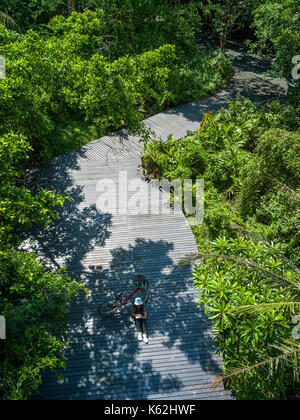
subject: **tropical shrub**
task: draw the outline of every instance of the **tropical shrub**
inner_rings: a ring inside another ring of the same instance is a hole
[[[288,132],[284,130],[273,129],[266,132],[258,141],[255,156],[247,162],[242,171],[242,185],[237,203],[242,217],[249,217],[253,216],[252,222],[254,221],[261,223],[266,226],[265,233],[271,240],[282,242],[291,245],[287,248],[292,252],[292,248],[296,246],[300,221],[297,209],[299,205],[300,194],[299,193],[299,178],[300,170],[299,166],[300,140],[299,132]]]
[[[0,343],[0,400],[21,400],[28,399],[41,383],[41,373],[46,369],[57,370],[65,365],[62,353],[67,344],[66,329],[67,305],[78,292],[80,285],[69,277],[65,272],[60,270],[55,272],[45,270],[41,263],[37,262],[36,255],[12,250],[0,252],[0,314],[6,318],[7,339]]]
[[[293,56],[299,55],[300,45],[300,27],[299,4],[298,0],[283,0],[269,1],[260,2],[254,13],[254,24],[257,41],[256,46],[263,52],[270,51],[270,46],[273,50],[275,56],[272,60],[273,68],[276,72],[290,78],[293,65],[292,60]]]
[[[113,0],[97,6],[104,10],[109,30],[106,34],[106,46],[103,50],[102,54],[108,54],[115,59],[126,54],[134,55],[154,49],[158,48],[165,44],[175,44],[179,52],[189,53],[190,48],[194,49],[194,37],[196,32],[201,30],[201,19],[198,12],[200,4],[196,1],[189,1],[184,4],[180,1],[160,0],[143,0],[139,1],[131,0]]]
[[[246,100],[240,99],[230,103],[228,109],[205,115],[198,130],[181,139],[170,136],[167,141],[156,139],[146,142],[142,161],[144,170],[148,178],[194,178],[201,178],[205,180],[204,209],[204,220],[202,224],[192,226],[198,245],[200,263],[194,266],[193,278],[200,295],[199,303],[203,305],[212,320],[216,346],[224,358],[224,384],[235,390],[239,399],[284,399],[296,393],[299,368],[299,343],[292,341],[292,316],[299,314],[299,270],[297,266],[299,258],[299,163],[299,117],[295,108],[275,102],[263,107]]]
[[[255,30],[256,40],[248,44],[255,50],[269,55],[272,60],[273,73],[285,76],[291,82],[289,88],[288,99],[294,106],[299,107],[300,101],[300,87],[299,80],[293,80],[293,68],[298,64],[299,60],[295,62],[294,60],[300,53],[300,27],[299,4],[298,0],[279,0],[273,1],[267,0],[258,5],[254,12],[254,21],[253,26]]]
[[[147,52],[139,56],[133,57],[127,56],[119,59],[110,64],[102,57],[97,55],[93,56],[89,63],[90,68],[84,80],[84,94],[78,98],[71,97],[70,106],[75,103],[79,103],[79,109],[84,111],[87,120],[95,122],[99,127],[106,128],[115,129],[125,125],[130,128],[138,126],[143,116],[143,109],[156,107],[160,108],[165,104],[167,97],[167,92],[169,74],[176,62],[175,47],[170,45],[165,45],[157,50]]]
[[[213,34],[218,36],[221,49],[224,50],[227,41],[236,31],[251,25],[253,19],[252,12],[256,4],[259,3],[259,0],[238,0],[240,1],[232,0],[208,0],[204,2],[204,6],[202,10],[206,24],[210,27],[212,34]]]
[[[125,126],[133,130],[141,127],[140,122],[146,116],[185,100],[202,97],[223,86],[232,74],[232,61],[222,55],[215,57],[212,53],[199,49],[190,64],[187,57],[184,62],[181,47],[158,42],[155,50],[136,53],[132,56],[124,55],[131,50],[128,48],[115,54],[107,54],[102,47],[111,43],[105,39],[109,30],[107,18],[102,10],[88,10],[83,13],[72,13],[71,17],[56,16],[48,25],[49,31],[46,36],[29,29],[26,34],[13,37],[4,26],[0,24],[0,38],[3,42],[0,46],[0,54],[6,57],[7,78],[0,81],[0,92],[1,98],[0,109],[1,135],[11,131],[20,132],[27,137],[34,150],[38,153],[37,159],[47,162],[57,151],[57,143],[53,144],[54,132],[67,121],[80,121],[85,120],[87,124],[97,126],[98,136]]]
[[[7,78],[0,81],[1,102],[0,109],[1,130],[4,135],[8,130],[21,131],[28,139],[42,161],[51,158],[51,136],[56,124],[68,118],[84,118],[91,123],[97,122],[99,129],[108,130],[119,128],[124,125],[137,126],[143,117],[141,110],[147,100],[151,105],[157,100],[160,106],[165,102],[166,84],[170,70],[176,61],[174,47],[166,46],[136,58],[124,58],[110,63],[103,57],[96,54],[87,61],[79,56],[79,49],[85,50],[85,42],[73,52],[64,38],[51,38],[45,41],[36,33],[30,31],[17,42],[3,47],[1,53],[6,56]],[[113,99],[112,91],[120,100]]]
[[[25,170],[27,163],[32,157],[32,150],[28,142],[22,136],[11,133],[0,138],[0,296],[0,314],[6,318],[7,339],[0,344],[0,400],[27,399],[41,382],[41,372],[47,368],[54,370],[62,366],[64,360],[62,352],[66,344],[65,329],[65,322],[67,311],[67,303],[77,294],[81,287],[78,283],[70,278],[63,270],[57,271],[46,270],[37,260],[37,256],[30,253],[18,251],[17,246],[23,231],[30,228],[34,223],[41,223],[47,225],[54,219],[58,217],[58,207],[64,203],[66,197],[32,185],[27,185]]]
[[[36,194],[32,194],[24,182],[25,161],[29,159],[29,154],[31,149],[27,141],[18,135],[11,134],[0,138],[0,193],[0,250],[7,249],[15,245],[18,240],[18,236],[17,232],[28,229],[35,223],[49,224],[53,219],[58,217],[57,206],[62,205],[66,197],[41,188]]]
[[[280,249],[271,247],[264,243],[242,238],[240,236],[234,239],[219,238],[211,244],[209,252],[199,255],[202,263],[194,265],[193,277],[200,296],[199,304],[204,306],[213,324],[213,333],[219,353],[223,356],[227,385],[234,388],[239,399],[285,399],[293,386],[299,372],[300,352],[299,345],[292,340],[292,317],[299,312],[299,301],[300,285],[298,272],[285,260],[280,255]],[[250,369],[252,365],[257,365],[255,369]]]
[[[57,13],[63,13],[63,3],[59,0],[2,0],[1,3],[0,10],[13,19],[15,23],[9,26],[20,31],[26,30],[32,27],[38,27],[42,25],[46,25],[51,18]]]

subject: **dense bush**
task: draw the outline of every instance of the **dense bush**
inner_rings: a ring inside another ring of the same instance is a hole
[[[17,400],[26,399],[31,396],[41,382],[41,373],[46,369],[56,370],[65,365],[62,351],[68,342],[65,333],[66,328],[67,304],[79,291],[79,285],[62,271],[46,271],[42,265],[38,263],[34,254],[10,250],[4,252],[0,251],[0,314],[6,318],[7,338],[5,342],[1,341],[0,352],[0,400]]]
[[[32,151],[27,141],[21,136],[10,134],[0,138],[0,296],[0,314],[5,317],[7,325],[7,341],[1,342],[0,353],[0,399],[26,399],[37,388],[41,381],[41,373],[45,368],[56,369],[63,365],[62,349],[65,345],[65,322],[67,311],[67,303],[74,297],[81,287],[78,283],[72,280],[62,271],[48,271],[38,262],[36,255],[16,250],[21,232],[31,227],[33,223],[49,224],[53,219],[58,217],[58,207],[65,201],[65,197],[41,188],[31,191],[32,185],[27,185],[24,175],[26,164]]]
[[[10,23],[8,20],[8,25],[14,29],[21,31],[28,29],[31,27],[37,27],[42,25],[46,25],[51,18],[57,13],[61,13],[64,11],[63,4],[65,3],[60,0],[2,0],[1,2],[0,11],[6,13],[12,20],[13,18],[14,23]]]
[[[289,87],[288,99],[294,106],[299,107],[300,101],[300,87],[299,80],[293,80],[292,71],[296,63],[292,59],[299,55],[300,47],[300,23],[299,4],[298,0],[266,0],[259,3],[253,13],[254,17],[253,28],[255,32],[256,39],[248,44],[256,51],[268,55],[272,61],[273,74],[282,75],[292,82]]]
[[[113,43],[105,39],[108,24],[103,11],[99,10],[93,11],[88,10],[84,13],[73,13],[68,19],[60,16],[54,18],[49,24],[50,33],[45,36],[31,30],[25,34],[12,37],[10,32],[4,26],[0,26],[0,36],[3,41],[0,47],[0,53],[6,57],[7,78],[0,81],[0,111],[1,133],[5,134],[11,130],[23,133],[38,154],[37,159],[44,161],[63,150],[58,150],[59,146],[53,139],[55,130],[67,121],[84,120],[89,124],[97,127],[98,136],[126,125],[129,129],[137,129],[144,116],[185,100],[202,97],[223,86],[232,73],[231,61],[220,54],[216,57],[202,50],[196,52],[190,64],[182,61],[182,52],[180,47],[157,42],[157,49],[130,56],[119,57],[120,50],[112,61],[101,48],[105,45],[113,49]],[[147,47],[156,46],[155,41],[152,45],[149,40]],[[127,48],[123,50],[123,55],[131,50]]]
[[[136,127],[143,118],[143,109],[160,108],[165,104],[168,97],[168,84],[169,74],[175,67],[176,59],[175,48],[170,45],[166,45],[156,50],[147,52],[135,57],[123,57],[110,64],[102,57],[97,55],[93,56],[89,63],[90,69],[84,79],[83,95],[78,97],[71,96],[70,105],[76,104],[89,121],[94,121],[99,127],[108,128],[112,130],[125,125],[130,128]]]
[[[198,2],[194,1],[183,2],[175,0],[132,0],[74,0],[75,10],[79,12],[86,10],[104,9],[110,31],[105,33],[109,35],[110,41],[114,41],[114,47],[118,50],[122,49],[131,53],[137,53],[159,47],[162,43],[178,41],[185,44],[184,36],[193,35],[194,28],[199,26]],[[19,31],[25,31],[31,28],[44,33],[46,26],[52,17],[59,16],[67,17],[69,13],[68,6],[68,1],[54,0],[2,0],[0,10],[9,15],[15,21]],[[166,37],[170,38],[166,42]]]
[[[97,122],[98,129],[109,130],[118,128],[123,125],[137,126],[142,118],[141,108],[147,99],[152,105],[154,99],[159,99],[162,104],[166,91],[165,84],[170,70],[177,60],[172,46],[165,46],[156,51],[146,53],[136,58],[124,58],[110,63],[103,56],[95,55],[86,60],[79,55],[80,51],[86,51],[87,43],[94,44],[89,35],[83,37],[79,36],[75,27],[74,33],[81,42],[76,43],[75,51],[69,47],[69,39],[52,37],[45,41],[38,34],[31,31],[14,43],[2,47],[1,53],[6,56],[7,78],[0,82],[1,99],[0,110],[1,129],[3,134],[10,130],[21,131],[28,139],[43,160],[52,156],[51,136],[56,124],[67,118],[84,119],[91,123]],[[119,100],[113,97],[112,91],[118,96]],[[73,38],[71,30],[67,38]],[[136,77],[138,71],[140,77]]]
[[[20,136],[9,134],[0,139],[0,221],[0,250],[8,249],[17,244],[18,240],[17,232],[30,228],[33,223],[42,223],[46,225],[58,216],[57,207],[63,204],[65,197],[44,189],[40,189],[36,194],[32,194],[25,183],[24,172],[26,161],[29,159],[30,147],[27,141]]]
[[[175,44],[179,52],[190,53],[190,48],[194,48],[194,40],[195,32],[199,31],[201,27],[201,19],[198,12],[200,4],[196,1],[189,1],[184,3],[180,1],[160,0],[111,0],[101,4],[97,7],[104,9],[108,28],[105,40],[106,41],[101,53],[108,55],[115,59],[126,54],[134,55],[154,49],[158,48],[165,44]]]
[[[230,218],[249,220],[252,228],[254,222],[260,223],[271,240],[296,243],[297,231],[296,227],[298,220],[295,211],[297,205],[299,182],[299,130],[291,131],[300,124],[294,109],[290,107],[283,107],[275,101],[266,109],[247,100],[231,101],[229,108],[209,116],[204,127],[182,139],[176,140],[171,136],[166,142],[156,138],[145,144],[145,151],[143,157],[143,164],[145,172],[149,178],[159,177],[173,178],[204,178],[207,184],[205,201],[207,217],[215,213],[219,220],[219,233],[225,234],[224,227],[228,226],[227,233],[230,234],[229,225]],[[211,231],[211,239],[215,238],[218,233],[215,223],[203,221]],[[286,234],[279,235],[283,212],[285,221],[281,227]],[[278,206],[273,204],[274,199]]]
[[[253,215],[259,206],[259,202],[264,194],[274,187],[281,188],[286,191],[297,189],[299,182],[300,166],[299,168],[300,139],[299,132],[296,133],[273,129],[265,132],[260,138],[256,148],[256,154],[248,162],[243,169],[242,173],[243,179],[242,187],[239,202],[240,210],[243,215]]]
[[[278,73],[285,75],[287,78],[291,78],[291,73],[293,65],[292,60],[293,56],[298,55],[300,47],[300,26],[299,3],[297,0],[271,0],[261,2],[255,10],[254,17],[255,32],[258,39],[256,45],[262,52],[270,53],[270,45],[273,49],[274,57],[272,61],[274,70]]]
[[[225,372],[230,380],[230,387],[235,389],[239,399],[286,399],[291,390],[295,385],[295,376],[299,367],[300,356],[298,346],[292,342],[292,318],[297,306],[292,303],[299,299],[299,279],[295,270],[284,260],[277,253],[280,249],[275,250],[262,242],[257,243],[239,237],[231,240],[220,238],[211,244],[208,255],[200,254],[201,264],[195,264],[193,273],[196,287],[199,291],[201,304],[205,305],[206,311],[213,322],[213,332],[219,352],[223,357]],[[247,371],[251,365],[260,364],[255,370],[251,369]],[[266,358],[274,358],[273,363],[266,363]],[[295,286],[291,287],[293,281]]]
[[[220,47],[224,49],[228,39],[233,36],[236,31],[243,30],[249,33],[249,28],[253,21],[253,13],[255,6],[259,4],[261,0],[241,0],[237,1],[233,0],[204,0],[201,12],[205,24],[209,29],[211,34],[219,38]]]

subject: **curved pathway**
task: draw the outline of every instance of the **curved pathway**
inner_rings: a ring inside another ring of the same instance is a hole
[[[178,261],[186,254],[197,251],[195,239],[183,214],[178,212],[171,215],[115,215],[112,211],[98,212],[96,204],[104,177],[114,181],[122,191],[125,173],[129,181],[143,178],[138,170],[141,152],[138,139],[122,130],[110,136],[106,136],[56,159],[47,170],[54,189],[72,196],[74,200],[64,206],[60,220],[45,229],[36,227],[31,236],[24,244],[25,249],[33,249],[51,266],[59,267],[66,264],[69,272],[85,285],[91,292],[86,300],[82,295],[71,304],[68,326],[71,342],[66,351],[68,362],[61,381],[57,381],[53,374],[46,374],[37,399],[132,399],[232,399],[231,393],[223,391],[222,385],[213,391],[211,386],[213,377],[221,370],[221,358],[215,355],[208,321],[201,310],[193,312],[198,297],[190,279],[191,267],[178,268]],[[184,136],[188,130],[197,130],[204,112],[225,106],[229,98],[234,98],[239,93],[258,101],[285,94],[287,86],[285,80],[268,80],[260,75],[265,69],[265,63],[257,57],[228,49],[235,57],[235,64],[238,70],[227,88],[214,96],[199,102],[185,104],[147,119],[145,123],[154,130],[157,135],[166,138],[171,132],[178,138]],[[110,290],[130,289],[130,282],[133,274],[144,274],[149,280],[151,292],[148,304],[148,315],[149,344],[139,343],[134,330],[128,321],[128,311],[113,319],[104,320],[97,316],[96,308],[102,296]],[[160,192],[156,185],[150,185],[149,194],[156,192],[156,200],[164,199],[164,193]]]

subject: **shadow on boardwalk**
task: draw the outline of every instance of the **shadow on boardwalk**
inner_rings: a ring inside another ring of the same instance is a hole
[[[103,247],[110,234],[108,229],[111,225],[112,218],[109,213],[103,214],[98,212],[95,205],[86,207],[82,205],[85,198],[84,188],[79,185],[74,185],[71,175],[72,171],[80,171],[80,168],[77,161],[80,156],[84,156],[84,147],[59,157],[54,160],[52,165],[44,170],[43,176],[49,180],[51,184],[46,187],[57,193],[64,194],[69,197],[66,201],[62,209],[58,209],[60,218],[52,223],[46,228],[42,225],[35,225],[28,238],[23,242],[23,248],[28,248],[37,253],[47,267],[55,269],[66,266],[71,273],[75,267],[78,272],[83,269],[81,262],[88,253],[97,246]]]
[[[171,255],[175,244],[165,240],[152,240],[144,238],[142,233],[124,246],[106,247],[111,234],[114,218],[111,214],[102,214],[97,211],[95,204],[86,205],[87,187],[74,183],[73,174],[82,170],[77,158],[84,156],[84,149],[59,157],[45,172],[54,191],[64,193],[73,198],[64,205],[59,219],[46,228],[37,225],[30,234],[29,242],[31,247],[47,265],[55,268],[66,265],[69,273],[88,288],[91,293],[87,298],[82,294],[71,303],[68,324],[70,345],[66,351],[67,366],[59,383],[54,374],[46,372],[37,399],[136,399],[162,398],[185,389],[187,380],[191,387],[207,385],[208,378],[220,370],[219,364],[213,353],[213,345],[209,333],[209,324],[201,311],[195,312],[195,293],[191,279],[191,266],[178,269]],[[114,291],[121,290],[126,294],[133,290],[132,278],[137,274],[144,274],[150,283],[150,294],[147,306],[148,314],[148,328],[150,341],[147,346],[138,342],[135,331],[129,319],[129,305],[117,316],[107,319],[101,318],[96,311],[100,301]]]

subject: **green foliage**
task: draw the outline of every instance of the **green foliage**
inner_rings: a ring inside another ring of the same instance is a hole
[[[75,0],[76,11],[81,12],[88,10],[94,11],[98,9],[104,10],[107,17],[110,35],[114,42],[115,49],[126,51],[131,54],[159,47],[161,43],[179,42],[185,44],[193,34],[193,30],[199,26],[198,5],[196,1],[189,1],[184,4],[180,1],[164,0],[142,0],[138,1],[132,0]],[[50,19],[58,15],[68,17],[68,1],[54,0],[2,0],[0,10],[11,16],[16,21],[23,31],[31,28],[42,32]],[[127,48],[136,48],[130,51]],[[118,39],[121,44],[118,46]],[[152,44],[150,48],[148,43]]]
[[[155,106],[160,108],[166,103],[168,76],[176,61],[175,48],[170,45],[165,45],[157,50],[147,52],[139,56],[133,57],[127,56],[119,59],[110,64],[102,57],[97,55],[93,56],[89,63],[90,68],[84,80],[85,90],[83,96],[78,98],[72,96],[66,99],[70,101],[70,106],[79,103],[79,109],[83,111],[87,120],[95,122],[99,127],[106,128],[115,129],[125,125],[131,129],[138,127],[143,115],[143,109]]]
[[[68,31],[68,38],[76,35],[75,50],[69,47],[69,39],[52,37],[45,41],[37,34],[30,31],[16,43],[8,44],[1,52],[6,56],[7,78],[0,82],[1,101],[0,108],[0,118],[2,125],[2,134],[12,128],[15,131],[21,131],[28,139],[33,147],[39,154],[39,160],[47,160],[52,156],[51,143],[52,135],[56,124],[75,115],[85,119],[92,124],[96,122],[99,129],[108,130],[120,128],[122,125],[137,126],[142,118],[141,108],[147,100],[151,105],[156,99],[164,103],[166,79],[170,70],[167,66],[175,62],[174,48],[170,46],[161,47],[158,51],[149,52],[137,58],[123,58],[110,64],[103,56],[96,54],[87,61],[79,56],[80,51],[86,54],[88,42],[92,50],[94,44],[89,35],[79,36],[75,27],[74,32]],[[118,101],[111,93],[117,95]],[[135,78],[138,71],[139,77]]]
[[[289,132],[282,130],[275,129],[267,131],[260,138],[256,148],[256,153],[243,168],[242,175],[243,180],[238,200],[238,206],[242,216],[245,217],[253,216],[253,220],[267,226],[265,233],[271,240],[280,241],[289,245],[289,250],[291,253],[296,244],[295,240],[298,234],[299,224],[299,214],[297,211],[299,204],[300,194],[296,192],[299,191],[299,178],[300,170],[299,166],[300,144],[300,139],[299,132]]]
[[[300,104],[300,89],[299,80],[293,79],[292,70],[296,64],[293,60],[294,57],[299,56],[300,46],[300,25],[299,2],[296,0],[280,0],[272,1],[268,0],[260,3],[254,12],[254,18],[253,27],[255,31],[256,39],[254,42],[248,42],[252,49],[266,54],[270,56],[272,60],[272,70],[273,74],[285,76],[290,82],[288,96],[288,101],[298,108]]]
[[[88,10],[83,13],[73,13],[68,19],[58,15],[48,25],[49,31],[45,36],[31,30],[23,35],[11,36],[4,26],[0,26],[0,53],[6,57],[7,78],[0,81],[0,111],[1,135],[11,130],[24,134],[37,154],[37,159],[43,162],[49,160],[57,151],[57,146],[53,147],[53,138],[58,126],[65,125],[65,121],[84,120],[91,125],[96,125],[99,136],[124,126],[135,131],[141,127],[140,122],[144,117],[180,102],[204,96],[223,86],[232,74],[232,66],[230,60],[221,55],[215,57],[209,52],[202,50],[195,52],[195,47],[190,49],[190,53],[184,55],[182,47],[166,44],[167,36],[151,43],[151,36],[142,48],[135,48],[135,40],[116,51],[115,45],[119,47],[122,40],[113,34],[114,28],[110,29],[108,17],[100,10],[93,11]],[[135,51],[135,56],[128,55],[132,47]],[[189,59],[194,53],[194,57],[189,65]],[[61,147],[60,154],[66,150]],[[158,49],[144,51],[155,47]]]
[[[265,235],[271,240],[286,243],[286,253],[292,253],[298,241],[299,216],[296,210],[299,203],[299,131],[287,131],[299,126],[299,120],[293,107],[283,107],[277,102],[271,103],[267,109],[252,103],[248,100],[231,101],[228,109],[224,109],[208,117],[204,127],[182,139],[176,140],[171,137],[166,141],[155,139],[145,145],[145,152],[143,156],[143,166],[147,176],[172,179],[177,178],[204,178],[206,185],[205,203],[206,213],[204,223],[206,232],[212,240],[219,235],[232,235],[230,221],[249,223],[252,229],[263,229]],[[195,235],[203,235],[203,229],[195,228]]]
[[[154,49],[158,48],[165,44],[175,44],[178,50],[189,54],[189,49],[194,46],[194,38],[195,32],[200,30],[201,26],[201,20],[198,12],[199,4],[195,1],[189,1],[184,4],[180,1],[160,0],[142,0],[138,1],[132,0],[113,0],[97,6],[104,9],[109,31],[107,32],[106,45],[102,50],[102,54],[107,54],[114,59],[127,54],[134,55]]]
[[[146,143],[142,161],[144,170],[149,178],[194,178],[203,178],[205,182],[204,209],[204,220],[202,224],[192,227],[199,248],[201,263],[195,266],[193,277],[200,294],[200,300],[212,320],[216,346],[223,355],[225,366],[225,378],[230,375],[230,387],[236,390],[239,399],[272,399],[285,398],[290,389],[295,389],[294,379],[299,370],[298,347],[291,343],[292,311],[299,313],[298,307],[294,304],[299,298],[299,274],[295,267],[299,257],[299,160],[299,117],[294,107],[273,102],[264,107],[252,103],[248,100],[241,99],[230,103],[228,108],[209,115],[204,124],[196,131],[181,139],[170,136],[167,141],[155,139]],[[252,236],[247,240],[237,234],[237,225],[243,233]],[[237,308],[254,307],[250,315],[246,310],[238,312]],[[272,283],[275,278],[282,281],[279,286]],[[256,370],[250,367],[256,363]],[[271,358],[268,363],[263,362]]]
[[[53,17],[55,13],[59,13],[63,12],[63,2],[60,0],[2,0],[1,3],[0,9],[7,14],[16,21],[20,29],[23,30],[29,29],[29,27],[36,27],[39,25],[47,24],[49,20]]]
[[[220,47],[224,49],[228,38],[236,31],[250,25],[252,21],[252,12],[255,6],[258,2],[258,0],[208,0],[203,3],[203,11],[204,19],[211,29],[212,33],[219,37]]]
[[[77,293],[81,287],[77,282],[73,280],[61,270],[56,272],[47,270],[41,264],[37,262],[36,255],[16,250],[21,232],[31,227],[33,223],[41,223],[47,225],[54,219],[58,217],[58,207],[64,203],[66,197],[41,188],[33,193],[26,185],[25,171],[26,163],[32,156],[32,149],[27,141],[22,136],[11,133],[0,138],[0,295],[0,314],[5,317],[7,329],[7,340],[1,342],[0,351],[0,400],[27,399],[41,382],[41,372],[47,368],[54,370],[64,365],[62,353],[66,342],[64,335],[67,310],[67,304]]]
[[[103,43],[104,35],[107,30],[107,23],[104,17],[104,12],[101,10],[92,11],[87,9],[84,13],[78,13],[74,12],[70,17],[66,18],[60,15],[55,17],[49,22],[48,27],[50,29],[50,33],[49,37],[51,41],[57,42],[59,41],[64,52],[73,57],[78,56],[82,58],[88,58],[95,54],[100,50]]]
[[[174,71],[170,73],[169,80],[169,106],[184,102],[194,101],[212,94],[217,90],[223,88],[228,80],[232,77],[233,71],[232,58],[223,54],[222,52],[215,53],[215,51],[196,46],[192,47],[186,52],[182,58],[179,54],[179,63]]]
[[[33,223],[42,223],[46,225],[58,216],[57,210],[57,206],[63,204],[65,197],[46,190],[42,188],[35,196],[23,185],[18,185],[18,181],[22,179],[24,174],[24,163],[29,157],[30,147],[27,141],[21,137],[16,135],[11,134],[0,138],[0,171],[1,176],[0,181],[0,249],[6,249],[14,245],[17,240],[17,230],[29,229]]]
[[[41,374],[44,369],[55,370],[64,366],[64,360],[62,356],[62,351],[67,343],[65,335],[67,308],[66,304],[78,293],[80,285],[61,270],[56,272],[46,271],[42,265],[38,263],[34,254],[15,251],[10,250],[6,252],[0,252],[0,313],[6,318],[7,340],[1,342],[0,349],[0,400],[21,400],[29,398],[41,383]]]
[[[293,56],[298,55],[300,48],[300,26],[299,3],[297,0],[269,0],[261,3],[255,11],[254,16],[255,16],[254,23],[257,39],[256,47],[265,52],[270,52],[270,43],[274,51],[275,55],[272,61],[274,70],[278,73],[290,78],[293,65],[292,60]]]

